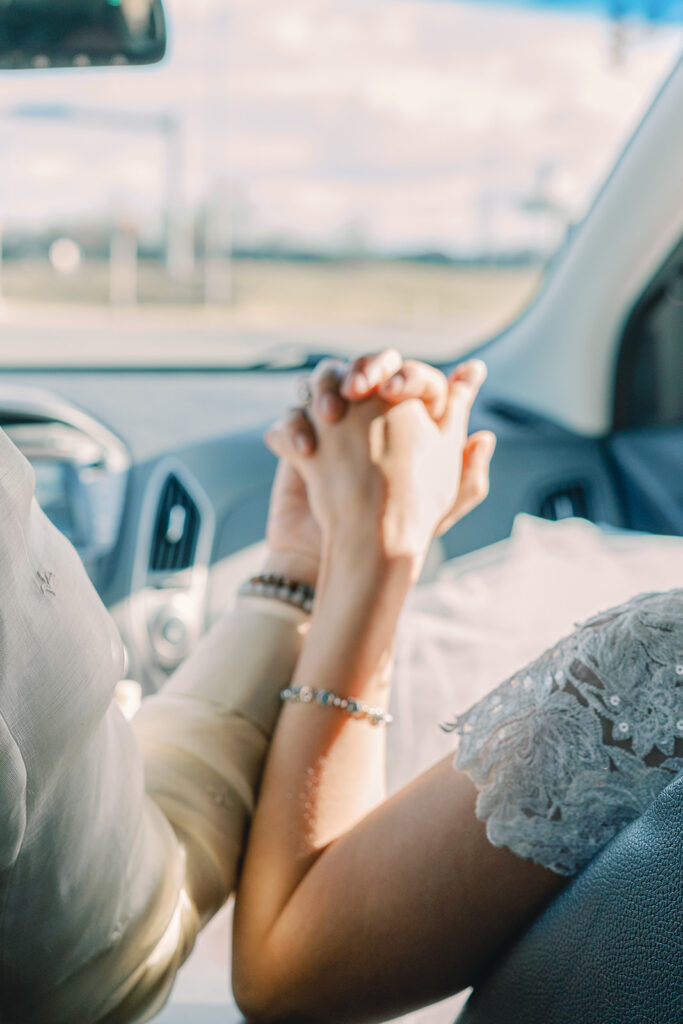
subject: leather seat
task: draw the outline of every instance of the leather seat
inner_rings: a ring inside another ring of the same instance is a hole
[[[683,776],[681,772],[641,817],[619,833],[560,894],[524,935],[519,937],[475,988],[455,1024],[683,1024]]]

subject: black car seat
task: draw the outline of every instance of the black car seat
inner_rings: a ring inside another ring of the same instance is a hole
[[[683,773],[670,783],[640,818],[620,832],[560,894],[533,925],[508,948],[487,976],[478,983],[455,1024],[683,1024]]]

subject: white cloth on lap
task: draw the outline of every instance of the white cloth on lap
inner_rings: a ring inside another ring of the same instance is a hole
[[[606,533],[579,519],[554,524],[519,516],[511,540],[445,565],[438,582],[417,589],[406,611],[399,638],[393,710],[397,719],[389,737],[390,783],[395,788],[439,758],[453,753],[453,736],[438,729],[436,724],[457,718],[461,736],[457,765],[471,774],[481,791],[477,810],[487,820],[490,839],[566,874],[576,870],[621,826],[638,815],[681,766],[680,724],[683,720],[683,685],[676,667],[683,664],[683,610],[680,591],[649,600],[650,639],[667,636],[666,658],[658,644],[654,660],[637,660],[644,641],[638,627],[643,601],[637,599],[558,644],[576,623],[642,591],[677,586],[683,579],[683,539]],[[610,791],[590,790],[587,771],[610,774]],[[610,660],[617,650],[631,651],[630,678]],[[654,750],[644,751],[645,735],[653,720],[661,727]],[[617,747],[610,737],[627,718],[634,723],[644,721],[639,735],[616,731]],[[580,643],[594,675],[581,674],[574,655]],[[590,765],[579,757],[580,739],[593,760]],[[666,662],[666,682],[660,678],[657,658]],[[562,673],[562,687],[554,678],[549,691],[546,683],[556,673]],[[538,654],[555,643],[555,649],[538,659]],[[536,657],[528,670],[515,671]]]
[[[417,587],[409,599],[399,628],[392,705],[394,723],[387,734],[389,788],[394,791],[439,760],[453,752],[453,737],[439,730],[439,723],[452,721],[502,682],[574,629],[576,624],[639,593],[662,591],[683,585],[683,538],[633,534],[607,534],[585,520],[574,519],[553,523],[520,514],[515,521],[511,539],[443,564],[436,582]]]

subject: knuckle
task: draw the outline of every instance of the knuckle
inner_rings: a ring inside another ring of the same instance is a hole
[[[383,363],[395,364],[400,365],[404,362],[401,355],[395,347],[387,347],[377,354],[376,358]]]
[[[337,360],[331,357],[323,357],[316,365],[313,372],[315,376],[327,371],[331,367],[337,364]]]
[[[400,356],[397,361],[395,350],[389,349],[385,349],[367,356],[364,368],[364,371],[370,383],[374,385],[381,383],[389,378],[401,366]]]
[[[287,410],[284,418],[284,422],[287,429],[300,429],[302,425],[307,425],[308,421],[306,416],[304,410],[299,407],[292,407]]]
[[[413,360],[406,360],[403,364],[400,371],[405,380],[412,383],[418,379],[420,375],[419,364]]]

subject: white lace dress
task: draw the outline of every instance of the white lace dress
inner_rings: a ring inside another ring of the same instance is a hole
[[[574,874],[623,827],[638,816],[683,767],[683,588],[662,593],[644,594],[592,618],[520,672],[510,678],[448,726],[460,736],[455,766],[469,774],[478,788],[477,815],[485,821],[489,840],[563,875]]]

